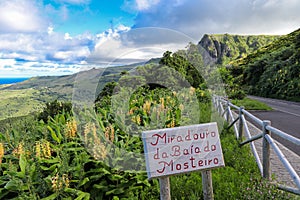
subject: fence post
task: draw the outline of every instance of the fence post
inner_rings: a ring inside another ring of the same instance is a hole
[[[220,97],[217,97],[217,111],[220,115]]]
[[[243,112],[242,111],[244,108],[242,105],[239,109],[239,125],[238,136],[239,138],[237,139],[242,139],[243,133],[243,122],[242,118]]]
[[[271,132],[266,129],[266,127],[271,125],[271,122],[268,120],[264,120],[263,123],[263,178],[268,179],[269,181],[270,177],[270,145],[265,137],[267,134],[271,135]]]
[[[212,179],[212,175],[211,170],[204,170],[200,173],[202,173],[202,182],[203,192],[204,200],[212,200],[214,199],[213,190]]]
[[[226,119],[228,124],[230,121],[229,117],[230,117],[229,113],[230,115],[229,111],[230,107],[229,102],[229,100],[227,100],[227,108]]]
[[[169,177],[162,177],[159,179],[160,187],[160,200],[171,200],[170,189],[170,184]]]
[[[216,96],[213,95],[213,99],[212,97],[213,100],[213,104],[216,108]]]

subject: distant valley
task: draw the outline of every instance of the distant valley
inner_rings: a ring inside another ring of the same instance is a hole
[[[80,84],[87,84],[98,85],[100,91],[107,82],[116,81],[120,78],[122,72],[132,70],[136,65],[129,65],[125,66],[116,67],[92,69],[85,71],[80,72],[72,75],[58,76],[52,76],[34,77],[20,83],[8,85],[0,85],[0,121],[7,118],[24,116],[38,112],[42,111],[44,106],[46,102],[50,102],[55,100],[64,101],[71,101],[73,92],[74,86],[78,77],[80,77],[80,80],[85,82]],[[97,76],[95,79],[95,74]]]

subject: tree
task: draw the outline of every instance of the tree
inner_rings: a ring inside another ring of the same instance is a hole
[[[173,53],[168,51],[163,54],[163,58],[161,59],[160,64],[165,65],[169,67],[174,69],[182,75],[190,84],[192,86],[195,88],[198,88],[200,84],[204,83],[204,79],[197,68],[191,63],[189,62],[188,57],[184,57],[184,54],[181,52],[177,53]]]
[[[72,114],[72,106],[71,102],[61,102],[57,100],[54,100],[54,101],[47,103],[46,102],[46,106],[43,111],[38,116],[38,120],[43,120],[46,124],[49,118],[53,118],[58,114]]]

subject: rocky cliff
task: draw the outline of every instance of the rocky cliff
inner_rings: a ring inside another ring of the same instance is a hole
[[[198,45],[200,47],[204,48],[212,58],[216,59],[218,64],[226,64],[230,63],[230,61],[245,57],[247,55],[254,52],[260,48],[269,44],[276,40],[279,36],[268,36],[264,35],[252,36],[234,35],[224,34],[213,34],[211,35],[205,34],[202,38]]]

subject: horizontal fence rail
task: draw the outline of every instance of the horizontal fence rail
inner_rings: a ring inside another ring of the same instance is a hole
[[[262,120],[256,117],[244,109],[244,107],[239,107],[233,104],[227,99],[223,97],[219,96],[213,96],[213,103],[216,110],[229,124],[228,128],[233,127],[235,134],[236,138],[240,141],[240,146],[242,146],[249,143],[253,154],[257,163],[262,176],[263,177],[269,180],[271,176],[270,163],[270,148],[272,148],[279,159],[289,174],[291,178],[294,182],[296,184],[297,188],[287,186],[278,184],[278,188],[295,194],[300,195],[300,179],[298,174],[277,145],[271,135],[274,134],[297,145],[300,145],[300,139],[294,137],[282,131],[271,126],[271,122],[266,120]],[[251,134],[245,116],[261,127],[261,133],[253,136]],[[263,138],[262,149],[262,162],[259,157],[258,153],[254,144],[255,139],[256,140]],[[243,141],[243,132],[247,138]],[[234,115],[237,116],[235,119]]]

